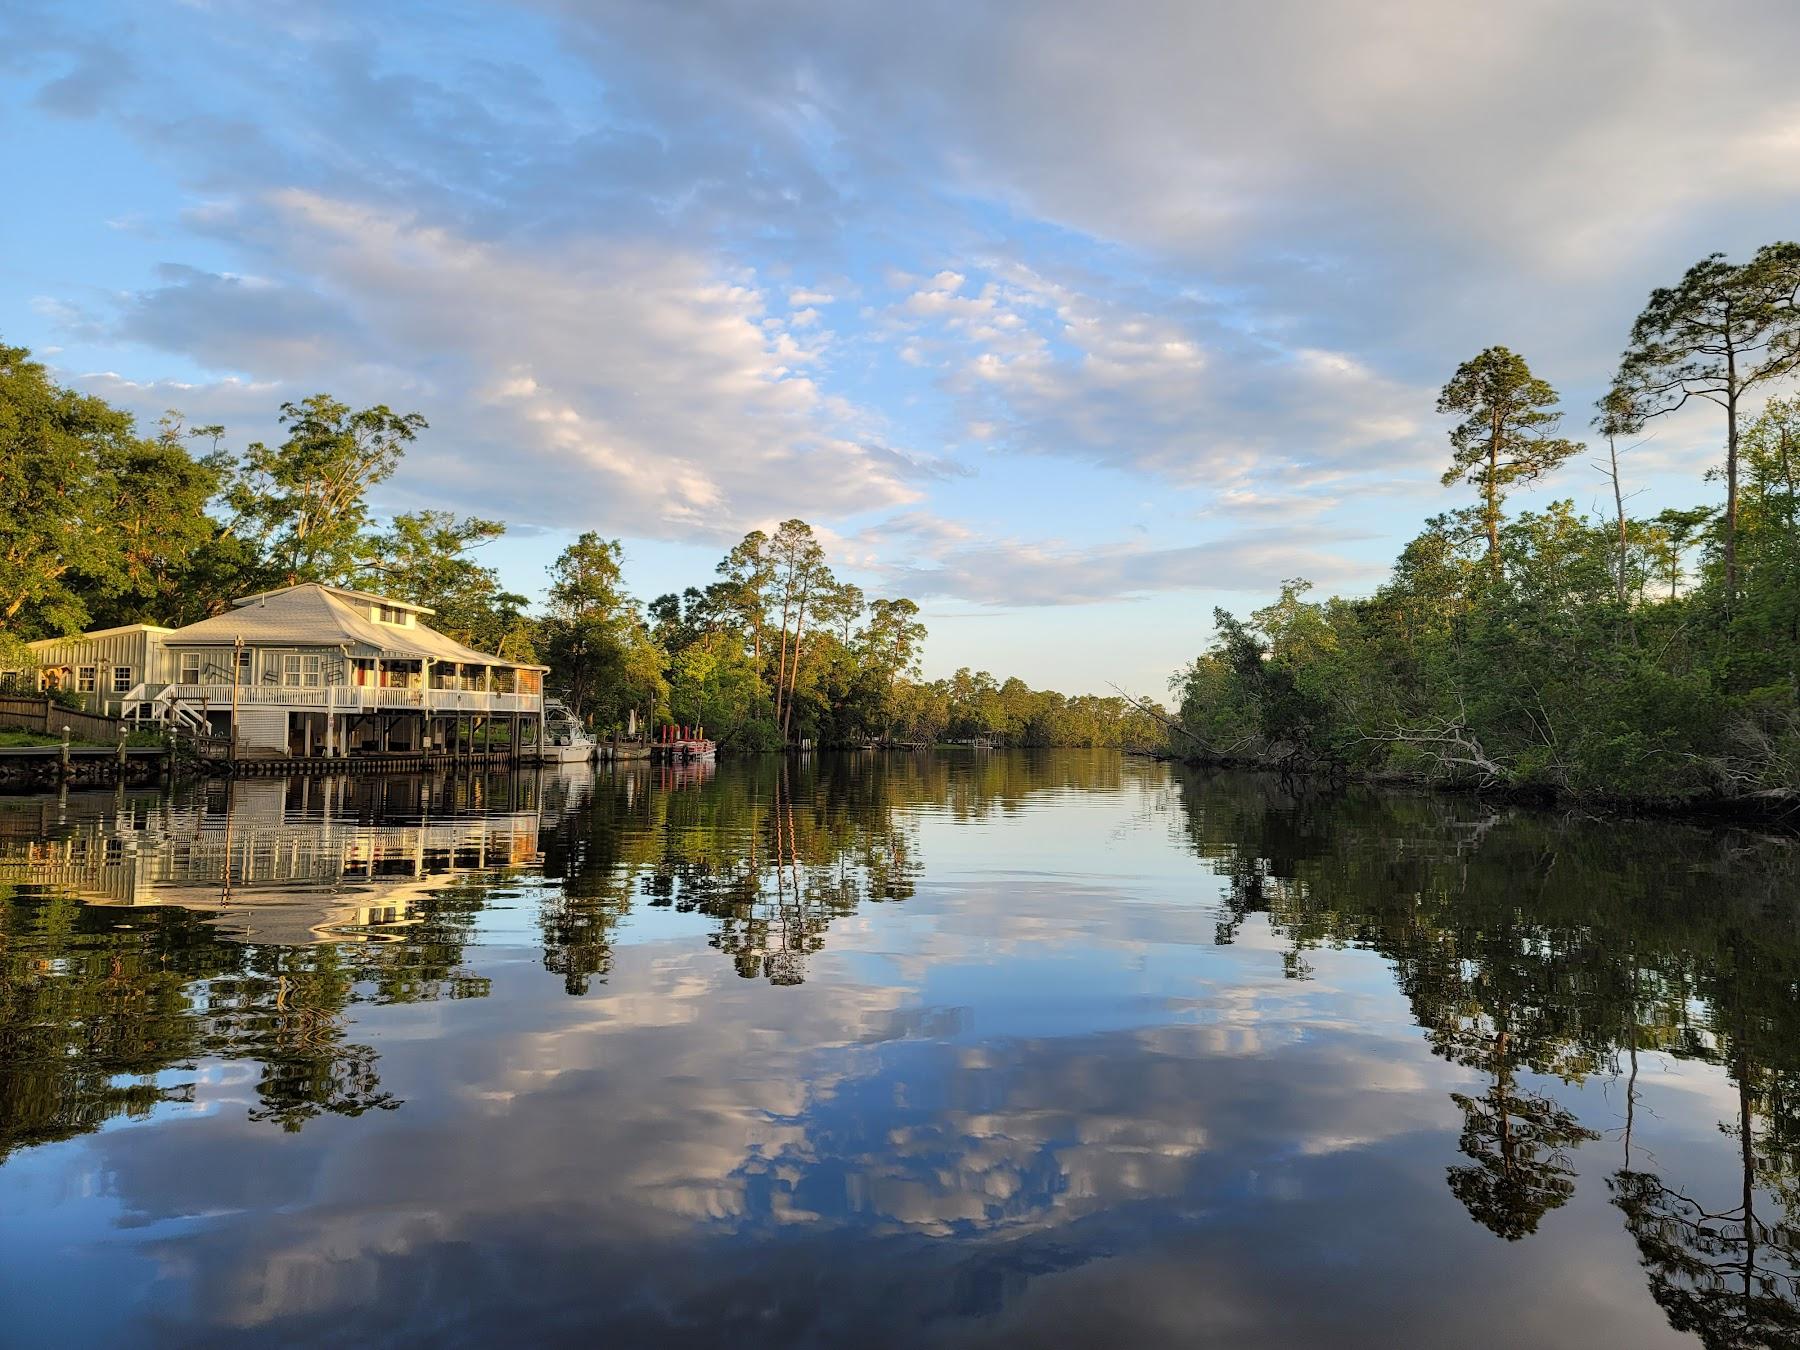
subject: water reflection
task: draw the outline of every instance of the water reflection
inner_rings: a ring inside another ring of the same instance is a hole
[[[0,971],[0,1157],[14,1148],[92,1130],[116,1115],[143,1117],[162,1104],[193,1101],[195,1061],[207,1056],[254,1062],[258,1073],[249,1118],[294,1130],[321,1113],[350,1116],[400,1105],[380,1084],[377,1053],[349,1036],[351,1006],[481,996],[488,980],[464,966],[464,944],[489,879],[536,861],[536,783],[483,775],[474,778],[214,783],[184,802],[142,793],[0,801]]]
[[[58,1265],[22,1242],[0,1253],[0,1296],[62,1339],[118,1339],[131,1289],[150,1304],[139,1339],[612,1339],[627,1343],[1097,1344],[1793,1344],[1800,1333],[1800,922],[1791,842],[1727,831],[1564,819],[1446,799],[1312,793],[1253,776],[1195,774],[1086,754],[767,759],[685,775],[650,766],[388,783],[244,784],[188,800],[106,796],[0,807],[0,1108],[0,1207],[63,1234]],[[79,1313],[52,1295],[80,1279]]]
[[[1625,1079],[1624,1164],[1607,1181],[1669,1323],[1714,1347],[1800,1344],[1800,902],[1792,840],[1638,823],[1573,823],[1526,812],[1472,812],[1466,805],[1400,798],[1313,799],[1260,780],[1184,779],[1192,842],[1231,882],[1223,941],[1251,914],[1263,914],[1286,944],[1289,974],[1305,974],[1305,953],[1321,946],[1358,945],[1386,955],[1435,1053],[1491,1075],[1484,1095],[1452,1094],[1466,1120],[1458,1144],[1472,1163],[1449,1168],[1450,1189],[1478,1221],[1508,1240],[1524,1237],[1575,1192],[1570,1150],[1600,1137],[1544,1091],[1518,1091],[1519,1072],[1573,1086],[1599,1075]],[[1631,1160],[1643,1050],[1722,1069],[1738,1108],[1716,1128],[1738,1144],[1738,1185],[1704,1202]]]

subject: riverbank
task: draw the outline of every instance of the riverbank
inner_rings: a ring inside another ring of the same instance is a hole
[[[1390,771],[1358,770],[1335,764],[1251,757],[1177,753],[1167,750],[1146,752],[1152,758],[1189,767],[1271,774],[1283,777],[1433,795],[1466,797],[1546,810],[1575,811],[1597,817],[1687,820],[1699,823],[1771,826],[1800,831],[1800,795],[1765,793],[1750,797],[1642,798],[1592,793],[1581,794],[1542,786],[1434,777]]]

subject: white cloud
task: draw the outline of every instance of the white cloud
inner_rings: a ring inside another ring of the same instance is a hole
[[[239,230],[291,284],[167,269],[161,286],[123,298],[117,332],[231,374],[219,393],[225,399],[249,382],[293,397],[326,386],[345,398],[377,398],[421,409],[434,424],[408,462],[401,486],[528,522],[660,536],[726,535],[778,514],[839,515],[916,501],[929,462],[880,445],[875,420],[824,392],[806,372],[820,352],[790,332],[763,328],[765,297],[752,277],[724,276],[702,256],[660,243],[611,241],[528,252],[464,236],[403,213],[290,188],[238,218]],[[200,387],[186,392],[186,411],[211,417],[211,395]]]
[[[1288,577],[1301,576],[1325,585],[1370,584],[1382,572],[1332,550],[1362,537],[1315,526],[1298,533],[1290,526],[1245,529],[1189,545],[1166,547],[1141,544],[1083,547],[1056,540],[993,539],[960,524],[915,511],[896,516],[846,541],[847,553],[879,571],[891,590],[914,597],[955,599],[982,605],[1044,607],[1090,604],[1157,593],[1207,591],[1268,592]]]
[[[1016,264],[994,262],[993,277],[972,291],[963,275],[943,272],[890,309],[887,322],[902,338],[902,358],[923,365],[928,347],[948,366],[945,383],[964,409],[964,435],[1027,452],[1063,454],[1122,469],[1151,473],[1177,484],[1246,493],[1256,483],[1290,497],[1324,483],[1428,462],[1438,456],[1437,431],[1418,414],[1432,405],[1430,391],[1385,378],[1348,354],[1236,333],[1218,307],[1183,301],[1149,309],[1076,289]]]

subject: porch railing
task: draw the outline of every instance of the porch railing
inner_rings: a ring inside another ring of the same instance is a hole
[[[275,706],[336,712],[399,711],[414,710],[430,714],[467,713],[541,713],[543,695],[491,691],[343,685],[308,687],[240,685],[235,692],[238,707]],[[172,697],[192,707],[204,706],[216,711],[231,708],[235,691],[229,684],[177,684],[170,686]]]

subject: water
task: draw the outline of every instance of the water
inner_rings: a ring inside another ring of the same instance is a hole
[[[240,783],[178,793],[0,801],[0,1344],[313,1344],[1539,1346],[1800,1345],[1800,906],[1792,841],[1715,829],[1555,818],[1456,800],[1300,791],[1263,777],[1196,774],[1097,752],[847,758],[436,779]]]

